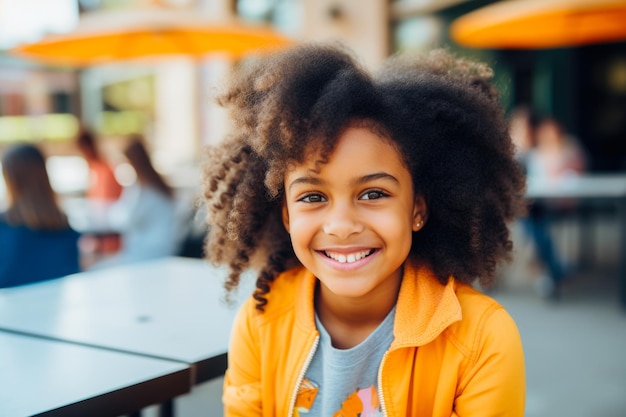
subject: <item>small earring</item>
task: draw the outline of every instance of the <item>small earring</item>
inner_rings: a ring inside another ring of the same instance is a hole
[[[424,222],[420,221],[415,224],[415,225],[417,229],[420,229],[422,227],[423,223]]]

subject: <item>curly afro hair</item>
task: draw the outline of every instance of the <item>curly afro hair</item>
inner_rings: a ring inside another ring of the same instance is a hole
[[[514,151],[496,89],[490,82],[493,74],[487,65],[455,57],[442,49],[422,56],[397,56],[389,58],[380,71],[373,75],[364,70],[352,53],[341,45],[305,44],[247,64],[234,74],[225,93],[218,98],[219,103],[230,110],[234,125],[233,133],[219,145],[208,149],[204,171],[204,198],[208,211],[207,220],[211,228],[206,244],[206,256],[214,264],[228,264],[230,272],[224,287],[229,291],[237,287],[242,273],[251,267],[258,271],[255,294],[258,309],[262,311],[272,282],[279,273],[299,264],[281,220],[284,175],[289,163],[303,162],[308,149],[321,150],[323,161],[328,159],[343,128],[363,122],[394,142],[412,176],[415,192],[424,196],[429,211],[428,222],[413,238],[410,259],[429,265],[443,284],[452,276],[460,282],[471,283],[477,280],[486,287],[493,282],[498,262],[509,259],[512,247],[507,224],[525,210],[524,198],[525,177],[514,157]]]

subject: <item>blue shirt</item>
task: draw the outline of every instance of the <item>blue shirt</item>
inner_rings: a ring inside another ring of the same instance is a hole
[[[0,218],[0,288],[16,286],[59,277],[75,273],[80,270],[79,264],[78,233],[70,228],[52,231],[44,230],[33,230],[23,226],[14,226],[10,225]]]

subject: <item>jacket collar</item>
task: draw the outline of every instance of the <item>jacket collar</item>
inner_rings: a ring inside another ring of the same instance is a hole
[[[416,267],[407,262],[399,294],[396,309],[396,316],[394,324],[394,341],[391,347],[414,346],[419,346],[429,343],[437,337],[449,326],[453,323],[461,320],[462,316],[460,303],[456,295],[456,284],[454,278],[450,277],[446,285],[442,285],[432,271],[424,266]]]
[[[448,326],[462,318],[461,309],[456,293],[456,284],[454,278],[450,277],[446,285],[442,285],[431,270],[426,267],[416,267],[407,262],[404,269],[404,273],[398,297],[394,327],[394,340],[391,347],[420,346],[429,343],[442,333]],[[316,331],[314,315],[314,297],[317,280],[310,271],[303,268],[299,274],[301,278],[296,301],[297,316],[299,324],[309,331]]]

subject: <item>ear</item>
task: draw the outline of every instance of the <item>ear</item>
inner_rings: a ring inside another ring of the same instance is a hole
[[[422,195],[416,195],[415,198],[413,211],[413,215],[412,230],[416,232],[423,228],[427,220],[428,216],[428,210],[425,199]]]
[[[288,211],[287,204],[284,198],[283,197],[281,205],[282,219],[283,224],[285,228],[288,233],[290,232],[289,225],[289,215]]]

